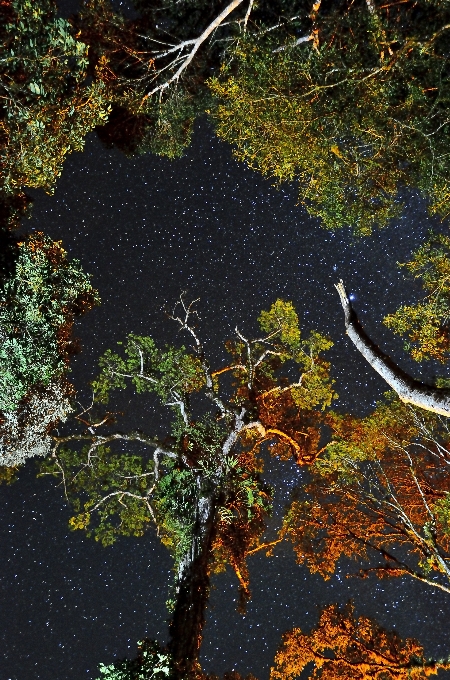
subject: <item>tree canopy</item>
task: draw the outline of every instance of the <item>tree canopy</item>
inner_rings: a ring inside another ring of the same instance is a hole
[[[75,317],[84,313],[99,302],[98,293],[93,289],[89,276],[84,273],[78,260],[70,261],[60,242],[53,241],[42,233],[36,233],[19,242],[14,274],[5,282],[0,293],[0,328],[2,333],[0,383],[0,411],[14,411],[30,389],[38,385],[47,386],[51,380],[61,378],[66,371],[69,356],[77,351],[77,344],[72,334]]]
[[[420,281],[425,293],[424,298],[414,305],[405,305],[394,313],[387,316],[384,321],[387,327],[403,337],[407,337],[405,348],[416,361],[436,359],[444,364],[448,359],[450,345],[448,325],[450,314],[450,289],[449,285],[450,261],[450,240],[446,235],[430,233],[427,241],[413,255],[412,260],[403,264],[409,275]]]
[[[104,96],[102,83],[87,81],[87,46],[76,38],[74,29],[68,21],[58,17],[54,0],[4,0],[0,5],[0,89],[2,93],[0,101],[0,155],[2,169],[0,190],[6,195],[20,191],[24,187],[42,188],[51,192],[61,171],[65,156],[70,152],[83,150],[85,135],[96,126],[105,122],[110,108]]]
[[[48,433],[60,420],[64,420],[71,409],[69,398],[73,390],[67,379],[69,357],[78,351],[78,344],[73,335],[73,327],[76,316],[83,314],[99,302],[98,294],[92,286],[89,276],[84,273],[79,262],[75,260],[70,261],[60,242],[53,241],[42,233],[35,233],[18,242],[14,271],[5,281],[0,291],[0,331],[2,339],[0,351],[0,464],[8,467],[20,465],[27,457],[48,454],[51,441]]]
[[[300,201],[330,229],[350,224],[358,233],[369,233],[374,225],[383,225],[402,209],[395,196],[400,185],[420,188],[430,200],[430,210],[444,216],[449,214],[447,153],[448,137],[448,77],[449,3],[428,1],[380,4],[375,2],[316,3],[309,14],[303,9],[290,26],[291,36],[280,44],[280,36],[263,25],[257,33],[240,39],[229,65],[211,79],[209,84],[219,101],[214,113],[218,136],[234,144],[236,157],[279,181],[298,180]]]
[[[69,357],[79,349],[73,334],[74,319],[100,301],[79,261],[70,261],[61,244],[40,233],[15,239],[11,230],[28,211],[27,186],[52,192],[67,154],[83,148],[86,135],[95,128],[103,142],[130,155],[149,151],[173,158],[182,154],[191,139],[195,119],[206,112],[219,137],[233,144],[236,157],[277,182],[297,181],[301,203],[329,229],[348,225],[365,236],[400,213],[399,188],[419,188],[434,215],[449,216],[449,94],[450,0],[404,0],[390,3],[368,0],[154,1],[135,0],[135,14],[124,13],[108,0],[86,0],[71,21],[59,18],[54,0],[0,0],[0,222],[4,252],[0,261],[0,480],[11,481],[18,466],[31,456],[44,456],[39,473],[57,478],[73,511],[69,524],[108,547],[122,536],[140,537],[152,527],[172,555],[174,577],[167,603],[171,618],[167,647],[143,639],[137,658],[100,666],[102,680],[203,679],[199,656],[212,576],[230,565],[239,581],[241,612],[251,596],[247,557],[289,539],[299,562],[328,580],[343,560],[354,560],[361,576],[407,577],[450,594],[449,380],[441,376],[435,385],[422,385],[393,365],[361,328],[342,281],[337,286],[344,310],[346,331],[360,351],[396,391],[365,417],[331,411],[335,395],[329,362],[323,357],[333,343],[318,331],[302,332],[294,305],[280,299],[259,315],[256,338],[238,328],[225,345],[228,361],[212,366],[202,341],[195,304],[182,296],[169,317],[187,337],[187,345],[159,346],[152,337],[132,333],[101,357],[90,406],[74,412],[74,391],[67,379]],[[309,669],[311,677],[393,680],[428,677],[449,664],[427,660],[419,642],[388,632],[349,605],[343,611],[331,604],[308,635],[296,628],[285,635],[270,680],[290,680]],[[425,297],[385,316],[386,326],[406,338],[406,348],[414,359],[449,360],[449,237],[432,234],[403,267],[423,286]],[[273,491],[264,480],[265,453],[308,467],[308,483],[293,492],[277,540],[264,538],[273,503]],[[121,390],[148,404],[142,428],[122,432],[114,399]],[[224,680],[241,680],[236,673]]]
[[[52,190],[66,154],[83,148],[85,135],[95,126],[104,142],[116,145],[128,154],[150,151],[175,158],[191,141],[194,119],[208,111],[219,136],[234,144],[236,156],[277,181],[297,180],[301,202],[329,228],[351,225],[357,232],[368,234],[375,225],[383,225],[402,210],[397,195],[400,186],[419,188],[428,199],[431,211],[443,216],[449,215],[448,160],[448,51],[450,6],[447,0],[425,0],[383,4],[369,0],[326,2],[271,0],[257,3],[234,0],[230,2],[135,2],[135,14],[125,14],[108,0],[88,0],[71,22],[57,18],[53,0],[32,4],[27,0],[9,0],[3,3],[2,61],[4,190],[9,193],[27,185]]]

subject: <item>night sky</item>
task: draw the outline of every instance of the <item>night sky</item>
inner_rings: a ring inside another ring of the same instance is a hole
[[[345,338],[342,312],[333,283],[342,277],[354,297],[354,304],[367,330],[403,367],[419,377],[433,377],[433,366],[422,372],[404,356],[401,342],[379,324],[384,315],[417,296],[417,286],[405,281],[395,262],[405,261],[424,239],[429,229],[445,230],[447,226],[428,216],[423,204],[415,193],[404,193],[405,208],[401,218],[369,239],[357,240],[347,231],[328,233],[297,204],[295,186],[276,187],[232,158],[230,147],[217,141],[205,121],[197,127],[193,143],[182,159],[171,161],[150,156],[128,159],[118,151],[104,149],[95,135],[89,136],[84,153],[69,157],[53,197],[34,191],[33,217],[24,228],[43,231],[62,241],[70,256],[78,258],[100,292],[103,304],[80,321],[77,328],[84,350],[74,361],[72,376],[82,403],[89,401],[88,381],[94,376],[97,357],[129,332],[152,335],[160,342],[185,342],[165,313],[185,289],[190,297],[200,297],[201,334],[213,359],[222,357],[222,343],[237,325],[251,336],[258,313],[279,297],[295,302],[304,330],[314,328],[331,335],[336,344],[330,353],[339,399],[335,407],[367,413],[387,388]],[[94,680],[99,663],[136,654],[136,641],[146,636],[167,642],[167,616],[164,605],[171,575],[171,560],[152,532],[142,539],[121,539],[111,548],[104,548],[66,527],[70,512],[63,502],[61,490],[45,479],[35,480],[35,461],[29,461],[17,484],[0,489],[2,523],[0,529],[1,643],[0,680]],[[343,564],[341,572],[327,582],[296,565],[290,546],[279,546],[273,558],[255,556],[250,559],[252,597],[245,618],[236,612],[237,582],[231,572],[214,577],[202,651],[203,670],[220,674],[232,669],[266,679],[282,633],[295,625],[309,631],[324,605],[354,598],[358,614],[375,616],[383,626],[420,639],[430,656],[450,656],[448,633],[450,596],[408,580],[346,579],[346,571],[357,569],[358,564]],[[276,507],[281,510],[293,486],[301,480],[302,471],[289,463],[269,461],[267,478],[277,489]],[[146,429],[153,421],[145,406],[125,412],[125,422]],[[274,532],[279,512],[269,527]]]

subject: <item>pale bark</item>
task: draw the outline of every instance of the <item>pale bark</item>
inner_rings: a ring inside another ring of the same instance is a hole
[[[345,316],[345,326],[347,334],[357,349],[374,369],[398,395],[402,401],[426,410],[450,417],[450,389],[441,389],[424,384],[412,378],[400,369],[388,356],[384,354],[365,332],[359,322],[349,300],[342,279],[336,286],[340,297]]]
[[[155,87],[145,95],[144,99],[149,97],[156,93],[167,89],[170,85],[178,80],[183,72],[192,61],[195,55],[201,46],[218,27],[222,24],[226,17],[236,9],[244,0],[232,0],[222,12],[214,19],[197,39],[185,41],[174,47],[171,51],[178,51],[188,44],[192,44],[192,49],[174,74],[167,80],[163,83]],[[251,9],[252,2],[249,7]]]

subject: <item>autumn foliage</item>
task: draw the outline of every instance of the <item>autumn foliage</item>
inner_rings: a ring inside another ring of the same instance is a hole
[[[283,637],[283,643],[275,658],[275,664],[271,671],[270,680],[293,680],[298,677],[306,667],[313,665],[308,677],[315,680],[421,680],[437,673],[439,669],[449,669],[448,664],[425,660],[422,646],[414,639],[402,639],[394,632],[389,632],[380,627],[375,621],[363,616],[356,618],[353,604],[348,604],[342,611],[335,605],[331,605],[324,609],[317,625],[308,635],[297,628],[286,633]]]
[[[312,480],[305,490],[306,497],[295,499],[285,517],[282,534],[292,541],[299,562],[307,565],[310,570],[328,578],[334,573],[337,561],[342,557],[371,561],[362,574],[372,571],[381,576],[409,576],[449,592],[450,574],[447,563],[450,546],[448,524],[448,491],[450,484],[449,434],[444,421],[430,414],[420,414],[397,400],[379,406],[372,415],[364,419],[332,415],[328,420],[333,429],[333,439],[314,466]],[[446,584],[428,578],[431,571],[440,572]]]

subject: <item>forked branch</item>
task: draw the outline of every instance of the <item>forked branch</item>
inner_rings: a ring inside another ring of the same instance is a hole
[[[182,45],[192,44],[192,48],[174,74],[165,81],[156,86],[147,93],[144,97],[144,100],[156,93],[161,92],[168,88],[172,83],[176,82],[195,57],[195,55],[201,46],[210,36],[223,22],[227,16],[233,12],[244,0],[232,0],[222,12],[215,18],[195,41],[187,41]],[[249,8],[251,12],[252,2]],[[174,47],[174,51],[178,48]],[[247,15],[245,20],[248,20]]]

